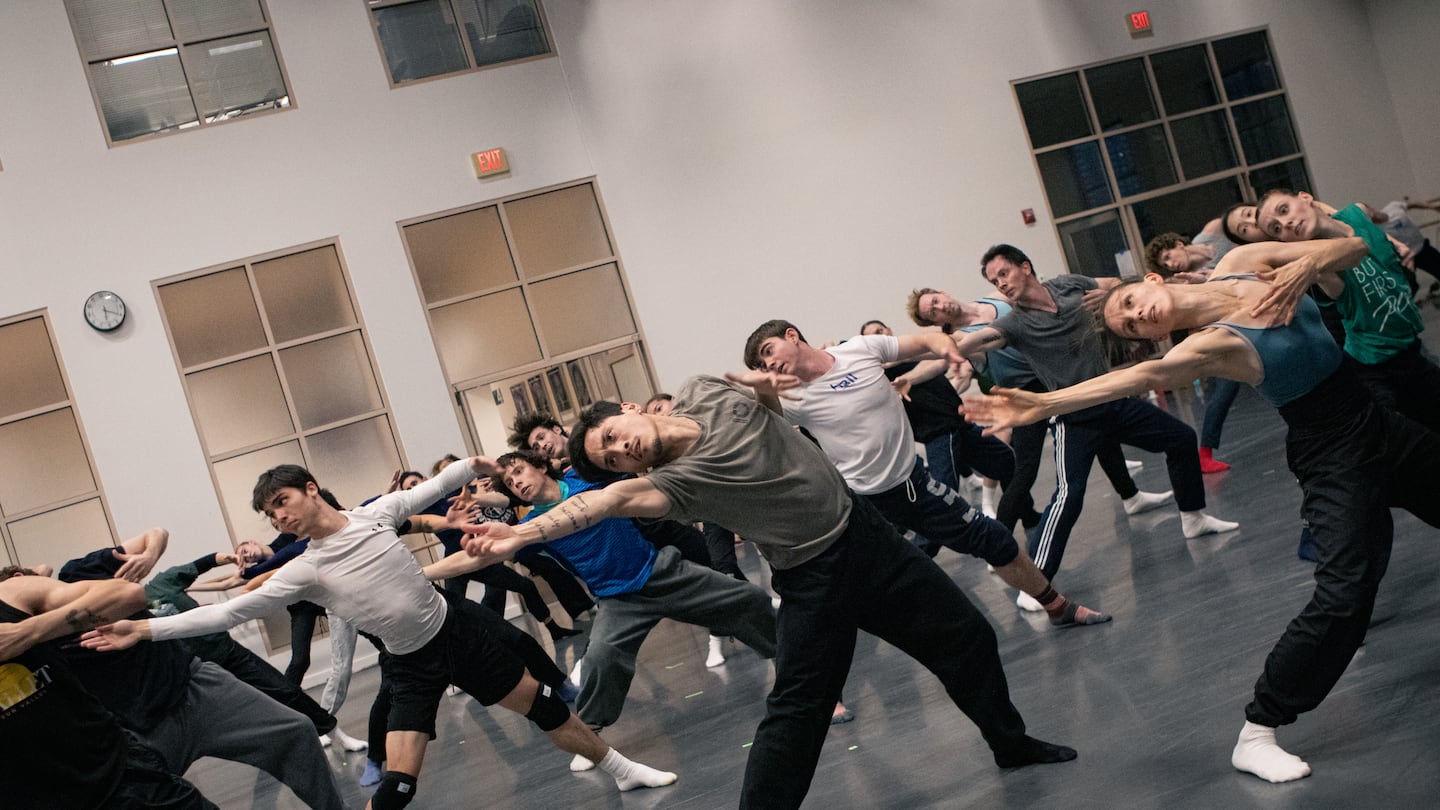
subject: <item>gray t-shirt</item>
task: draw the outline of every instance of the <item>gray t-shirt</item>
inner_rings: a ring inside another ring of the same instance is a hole
[[[1057,313],[1015,306],[1011,313],[990,324],[1003,335],[1008,345],[1020,351],[1030,363],[1037,377],[1050,390],[1057,390],[1108,373],[1109,366],[1094,318],[1082,304],[1084,293],[1099,287],[1091,277],[1070,274],[1042,282],[1057,303]]]
[[[645,477],[671,501],[668,518],[679,521],[712,520],[754,544],[776,570],[795,567],[823,553],[847,527],[852,500],[842,478],[820,448],[748,394],[713,376],[696,376],[685,382],[676,394],[671,415],[690,419],[700,424],[701,436],[684,456],[652,469]]]
[[[1214,253],[1213,258],[1204,266],[1208,269],[1214,269],[1227,253],[1237,245],[1220,235],[1207,234],[1203,232],[1194,237],[1191,244],[1202,245],[1208,244],[1213,247]]]

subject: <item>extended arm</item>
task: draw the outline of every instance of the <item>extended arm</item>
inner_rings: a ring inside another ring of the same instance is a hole
[[[906,360],[932,356],[944,362],[948,368],[957,372],[964,361],[964,355],[958,350],[952,337],[941,332],[932,331],[902,336],[897,339],[899,347],[897,360]]]
[[[82,645],[90,649],[107,650],[127,648],[144,639],[161,640],[190,637],[223,631],[247,621],[263,617],[285,605],[306,598],[305,587],[286,578],[283,568],[261,588],[222,603],[204,606],[178,615],[138,621],[124,620],[92,630],[82,637]]]
[[[955,350],[962,356],[974,360],[989,351],[1001,348],[1008,344],[1002,333],[993,327],[987,326],[972,332],[958,332],[951,336],[955,346]]]
[[[124,541],[113,555],[123,563],[114,577],[136,583],[141,582],[150,572],[163,554],[168,545],[168,531],[162,528],[152,528],[142,534]]]
[[[1327,294],[1338,295],[1343,282],[1339,275],[1361,262],[1368,250],[1363,240],[1357,236],[1338,239],[1323,239],[1298,242],[1260,242],[1238,247],[1228,253],[1216,268],[1215,276],[1252,273],[1271,282],[1271,288],[1250,313],[1256,317],[1273,310],[1272,323],[1288,323],[1299,299],[1312,284],[1319,284]]]
[[[759,403],[774,413],[783,415],[782,399],[791,398],[784,392],[802,385],[800,379],[794,375],[752,369],[742,373],[725,372],[725,380],[749,388]]]
[[[0,661],[8,660],[37,644],[67,635],[84,631],[142,609],[146,603],[144,591],[139,585],[123,580],[90,580],[66,584],[45,577],[19,576],[0,584],[0,599],[33,616],[21,622],[0,624]]]
[[[1162,357],[1110,372],[1067,388],[1041,393],[1013,389],[993,388],[989,396],[965,397],[963,410],[968,421],[987,426],[986,434],[1000,429],[1027,424],[1160,388],[1176,388],[1204,376],[1222,376],[1233,379],[1251,376],[1242,358],[1239,338],[1219,330],[1205,330],[1191,335]]]
[[[611,517],[662,517],[668,513],[671,505],[669,499],[644,477],[619,481],[602,489],[585,491],[567,499],[544,514],[515,527],[496,522],[463,525],[462,529],[473,536],[464,541],[465,550],[472,556],[488,555],[503,558],[532,543],[554,540],[582,530]]]

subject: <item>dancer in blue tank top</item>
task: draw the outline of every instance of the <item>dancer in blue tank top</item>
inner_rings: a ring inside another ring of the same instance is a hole
[[[1359,237],[1291,243],[1266,243],[1237,248],[1217,267],[1217,279],[1203,285],[1167,285],[1156,273],[1112,291],[1104,306],[1106,327],[1121,337],[1156,339],[1178,328],[1193,332],[1163,357],[1045,394],[993,388],[990,396],[965,398],[967,417],[994,429],[1070,412],[1157,387],[1177,387],[1208,375],[1250,384],[1278,408],[1287,425],[1287,460],[1302,489],[1302,516],[1310,525],[1319,553],[1314,595],[1268,655],[1231,760],[1235,768],[1277,783],[1309,776],[1310,765],[1279,747],[1274,731],[1321,703],[1339,678],[1365,637],[1379,584],[1388,563],[1392,537],[1391,506],[1402,507],[1433,526],[1440,526],[1440,509],[1428,487],[1440,470],[1440,438],[1399,414],[1377,406],[1323,326],[1316,306],[1301,294],[1321,276],[1345,272],[1365,255],[1366,245]]]

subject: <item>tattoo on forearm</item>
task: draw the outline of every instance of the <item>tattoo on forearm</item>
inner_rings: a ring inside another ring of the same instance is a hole
[[[106,619],[89,608],[79,608],[68,611],[64,620],[69,627],[75,632],[79,632],[91,629],[105,623]]]
[[[541,540],[547,542],[552,539],[551,532],[555,532],[554,538],[562,537],[577,532],[594,524],[598,518],[582,494],[564,502],[553,511],[535,522]]]

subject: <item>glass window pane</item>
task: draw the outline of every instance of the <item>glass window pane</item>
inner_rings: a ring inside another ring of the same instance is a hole
[[[1215,40],[1212,44],[1218,69],[1228,98],[1232,101],[1261,93],[1279,89],[1279,81],[1274,67],[1265,31],[1257,31],[1252,33],[1226,39]]]
[[[462,0],[459,4],[461,14],[465,22],[466,33],[478,65],[483,66],[548,53],[548,45],[540,17],[533,0],[519,0],[510,4],[501,4],[488,0]]]
[[[331,490],[343,506],[354,507],[364,500],[383,491],[394,470],[402,467],[388,417],[380,416],[307,437],[306,442],[311,460],[310,470],[322,486]]]
[[[82,53],[89,59],[147,52],[173,44],[171,29],[161,0],[67,0],[67,6],[71,9],[74,28]]]
[[[1238,163],[1223,109],[1170,122],[1172,134],[1185,178],[1196,178],[1234,167]]]
[[[614,263],[540,282],[531,287],[531,300],[535,314],[535,320],[543,335],[550,355],[562,354],[618,337],[633,334],[637,331],[620,278],[618,266]]]
[[[1095,277],[1115,277],[1121,275],[1117,255],[1129,251],[1118,212],[1110,210],[1059,225],[1058,230],[1070,272]]]
[[[382,402],[368,354],[360,334],[356,331],[282,350],[279,358],[303,430],[342,420],[381,408]]]
[[[5,383],[0,385],[0,418],[65,401],[68,397],[44,319],[37,317],[0,327],[0,377]]]
[[[1131,205],[1144,243],[1163,232],[1176,232],[1188,237],[1198,234],[1209,221],[1217,217],[1231,205],[1243,201],[1238,178],[1233,176]]]
[[[185,41],[207,38],[242,30],[265,27],[264,13],[258,0],[169,0],[169,7],[177,36]]]
[[[13,515],[96,490],[96,485],[73,412],[69,407],[0,426],[0,514]]]
[[[1041,176],[1054,217],[1060,217],[1113,202],[1098,144],[1092,141],[1063,149],[1036,155]]]
[[[1089,111],[1081,91],[1078,73],[1069,73],[1063,75],[1015,85],[1015,89],[1032,146],[1036,149],[1093,134]]]
[[[177,51],[174,47],[139,57],[94,63],[90,67],[96,92],[112,141],[121,141],[139,136],[199,124]]]
[[[1296,191],[1305,191],[1313,193],[1314,189],[1303,158],[1298,158],[1255,170],[1249,173],[1250,184],[1258,196],[1273,188],[1285,188]]]
[[[354,326],[357,321],[335,247],[328,245],[323,247],[253,264],[255,280],[274,341],[280,343],[342,327]]]
[[[1206,48],[1203,44],[1156,53],[1150,56],[1152,70],[1155,76],[1164,110],[1167,115],[1173,115],[1219,103]]]
[[[114,545],[114,538],[99,497],[8,524],[17,554],[17,564],[28,566],[47,564],[58,570],[65,562],[100,548]]]
[[[1256,164],[1298,152],[1299,148],[1292,126],[1284,96],[1276,96],[1259,101],[1233,106],[1232,112],[1246,162],[1250,164]]]
[[[231,529],[236,540],[251,538],[266,542],[276,534],[263,514],[253,511],[250,505],[255,484],[260,474],[273,467],[283,464],[305,465],[297,440],[214,463],[212,468],[220,494],[221,503],[230,521]]]
[[[1101,131],[1139,124],[1156,119],[1157,114],[1144,66],[1143,59],[1137,58],[1099,66],[1085,70],[1085,76]]]
[[[375,20],[392,79],[396,84],[441,74],[465,70],[469,67],[448,2],[437,0],[424,0],[418,3],[374,9]]]
[[[187,367],[261,348],[268,344],[244,268],[235,268],[159,287],[159,293],[165,317],[182,366]]]
[[[502,228],[497,207],[492,206],[404,227],[405,237],[425,301],[432,303],[512,282],[518,278]]]
[[[516,254],[524,276],[531,278],[566,268],[592,263],[609,258],[613,253],[592,187],[586,184],[505,203],[505,211],[514,241]]]
[[[203,120],[208,123],[263,109],[274,109],[289,106],[289,98],[269,34],[263,31],[240,36],[214,40],[186,47],[186,57],[194,74],[191,86]]]
[[[213,456],[289,434],[295,430],[286,405],[271,355],[260,356],[187,375],[186,380],[199,429],[207,451]]]
[[[540,359],[539,344],[530,320],[529,311],[519,289],[512,289],[435,309],[431,314],[436,346],[450,381],[458,382]]]
[[[1111,164],[1121,195],[1127,196],[1173,184],[1176,180],[1173,164],[1162,126],[1158,125],[1107,137],[1105,141]]]

